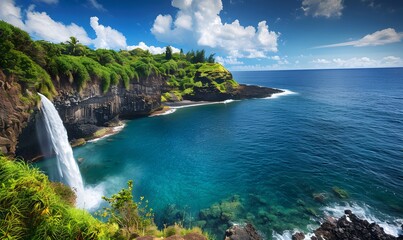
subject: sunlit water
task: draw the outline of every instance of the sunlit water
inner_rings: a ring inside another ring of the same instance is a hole
[[[238,82],[286,89],[296,93],[269,99],[256,99],[177,109],[172,114],[129,121],[120,133],[75,149],[74,156],[82,161],[80,168],[86,185],[104,189],[104,194],[109,195],[125,187],[127,180],[133,179],[135,183],[135,197],[145,196],[156,213],[156,221],[161,224],[168,205],[174,204],[188,214],[193,222],[197,220],[199,211],[236,194],[241,197],[245,215],[241,218],[250,220],[269,238],[289,238],[294,230],[306,231],[317,226],[326,214],[338,216],[347,207],[364,217],[382,223],[388,232],[396,235],[403,218],[403,69],[363,69],[351,70],[280,71],[276,72],[235,72],[234,77]],[[340,199],[331,191],[334,186],[348,191],[348,199]],[[326,199],[322,202],[314,201],[314,194],[323,194]],[[260,218],[263,212],[273,217],[267,222]],[[222,229],[209,229],[221,239]]]

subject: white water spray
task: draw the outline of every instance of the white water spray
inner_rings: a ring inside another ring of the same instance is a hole
[[[69,143],[68,139],[67,132],[59,115],[52,102],[43,95],[39,93],[41,100],[41,111],[46,131],[51,147],[55,154],[57,159],[57,163],[58,179],[72,188],[76,191],[78,203],[80,203],[84,193],[84,189],[82,177],[79,170],[77,163],[74,158],[72,149]]]

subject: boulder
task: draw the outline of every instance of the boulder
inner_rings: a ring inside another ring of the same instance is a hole
[[[224,240],[262,240],[263,238],[259,234],[252,224],[249,223],[245,225],[234,225],[225,232],[225,235]]]
[[[352,239],[371,240],[390,240],[401,239],[385,233],[382,227],[375,223],[369,223],[368,221],[360,219],[349,210],[345,210],[345,215],[336,221],[330,220],[326,220],[319,228],[314,231],[315,236],[311,239],[325,240],[323,239],[330,240]]]
[[[300,232],[298,232],[292,235],[292,240],[304,240],[305,237],[304,233]]]

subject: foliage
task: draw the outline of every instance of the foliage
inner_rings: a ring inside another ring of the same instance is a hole
[[[0,51],[3,55],[0,59],[0,68],[7,76],[14,75],[22,87],[22,98],[31,99],[25,94],[27,88],[31,92],[40,92],[50,98],[57,94],[54,84],[58,86],[71,85],[79,91],[85,89],[88,84],[100,84],[103,93],[108,92],[112,86],[122,86],[128,90],[131,85],[157,77],[166,81],[170,91],[181,100],[183,96],[192,95],[199,88],[214,88],[221,92],[227,92],[239,86],[232,78],[232,76],[222,65],[215,63],[214,53],[207,56],[205,50],[192,50],[185,54],[182,49],[180,53],[173,53],[172,47],[167,46],[165,53],[153,55],[149,52],[138,48],[128,51],[123,50],[118,51],[103,49],[93,50],[83,45],[74,37],[63,43],[56,44],[43,41],[33,41],[27,33],[3,21],[0,21]],[[167,95],[163,95],[161,100],[169,100]]]
[[[67,188],[57,184],[51,184],[46,176],[37,169],[31,167],[27,164],[19,161],[13,161],[1,156],[0,161],[0,239],[109,239],[112,234],[117,231],[110,225],[105,224],[94,218],[88,213],[83,210],[75,209],[65,202],[66,193],[60,190]]]
[[[128,239],[139,236],[144,236],[147,231],[155,226],[153,220],[154,215],[151,208],[148,208],[148,199],[143,203],[144,197],[140,197],[140,202],[134,202],[132,193],[133,185],[133,181],[128,181],[128,188],[125,188],[116,194],[112,195],[110,198],[106,197],[102,198],[109,203],[110,207],[104,208],[104,210],[101,214],[102,217],[107,218],[109,223],[113,224],[117,224],[121,230],[121,235]]]
[[[171,46],[167,46],[166,49],[165,56],[166,60],[171,60],[172,58],[172,54],[173,52]]]

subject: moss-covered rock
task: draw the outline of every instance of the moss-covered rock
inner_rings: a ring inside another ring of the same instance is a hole
[[[336,186],[332,188],[333,192],[335,195],[337,197],[341,199],[345,199],[349,197],[349,195],[347,191],[338,187],[337,188]]]

